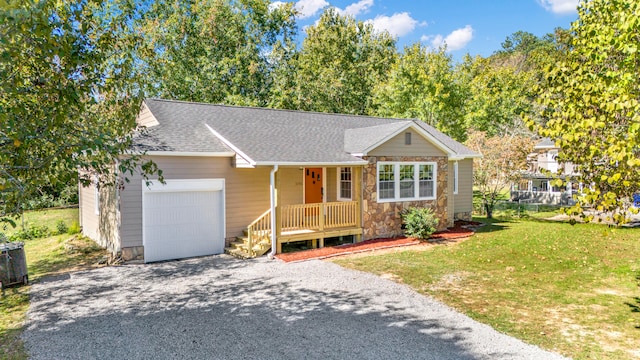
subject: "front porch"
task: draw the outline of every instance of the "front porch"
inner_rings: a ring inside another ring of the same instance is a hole
[[[260,256],[270,251],[274,243],[271,238],[275,236],[275,253],[281,253],[283,244],[301,241],[310,241],[313,248],[323,248],[325,239],[344,236],[355,236],[355,242],[361,242],[363,233],[362,222],[362,167],[339,168],[281,168],[272,175],[272,208],[266,211],[248,225],[241,236],[231,243],[225,252],[244,258]],[[300,194],[304,204],[286,204],[285,201],[292,198],[295,193]],[[300,186],[295,186],[296,182],[291,175],[297,172],[292,170],[301,170]],[[347,194],[351,198],[340,201],[336,201],[340,198],[344,199]]]

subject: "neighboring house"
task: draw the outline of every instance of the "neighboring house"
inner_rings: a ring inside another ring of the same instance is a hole
[[[570,179],[576,175],[574,165],[570,163],[560,164],[556,160],[559,149],[552,140],[545,138],[534,146],[534,152],[529,155],[529,169],[522,172],[522,178],[520,182],[512,185],[511,196],[512,201],[560,205],[571,205],[574,203],[573,194],[580,192],[582,188],[581,184],[571,181]],[[554,177],[558,177],[569,180],[567,186],[562,188],[551,185]]]
[[[147,262],[220,253],[227,247],[229,252],[248,257],[260,255],[271,249],[280,252],[283,243],[308,240],[312,246],[322,246],[327,238],[352,237],[354,241],[403,235],[400,213],[410,207],[428,207],[434,209],[441,230],[451,226],[455,219],[471,220],[473,158],[480,156],[422,121],[218,105],[151,99],[147,99],[143,105],[137,121],[147,128],[146,135],[136,137],[135,151],[143,151],[162,169],[166,184],[153,180],[147,185],[140,175],[130,176],[123,189],[98,189],[94,186],[80,188],[80,211],[83,233],[127,260],[143,258]]]

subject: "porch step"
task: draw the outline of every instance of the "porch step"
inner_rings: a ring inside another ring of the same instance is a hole
[[[271,249],[271,245],[269,241],[264,241],[253,244],[250,252],[248,241],[249,242],[248,236],[242,236],[238,237],[237,236],[235,241],[231,242],[229,247],[225,248],[225,253],[243,259],[247,259],[262,256]]]

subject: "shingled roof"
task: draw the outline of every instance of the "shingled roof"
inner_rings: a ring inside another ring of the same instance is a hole
[[[372,145],[409,127],[421,132],[451,157],[458,158],[477,157],[476,153],[425,123],[418,120],[397,119],[272,109],[208,104],[158,99],[146,99],[145,104],[158,122],[158,125],[150,126],[146,135],[136,137],[135,144],[137,149],[151,151],[165,151],[191,153],[227,153],[233,151],[253,165],[286,164],[360,164],[365,162],[355,154],[362,155],[362,151]]]

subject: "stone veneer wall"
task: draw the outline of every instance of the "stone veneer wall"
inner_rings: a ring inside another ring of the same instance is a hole
[[[454,225],[448,219],[447,209],[448,189],[447,185],[448,161],[447,157],[417,157],[380,156],[376,157],[364,157],[368,162],[363,171],[363,240],[399,236],[403,235],[402,222],[400,215],[403,209],[411,207],[431,207],[439,220],[438,231]],[[377,203],[377,161],[416,162],[437,162],[437,192],[435,200],[429,200]]]

